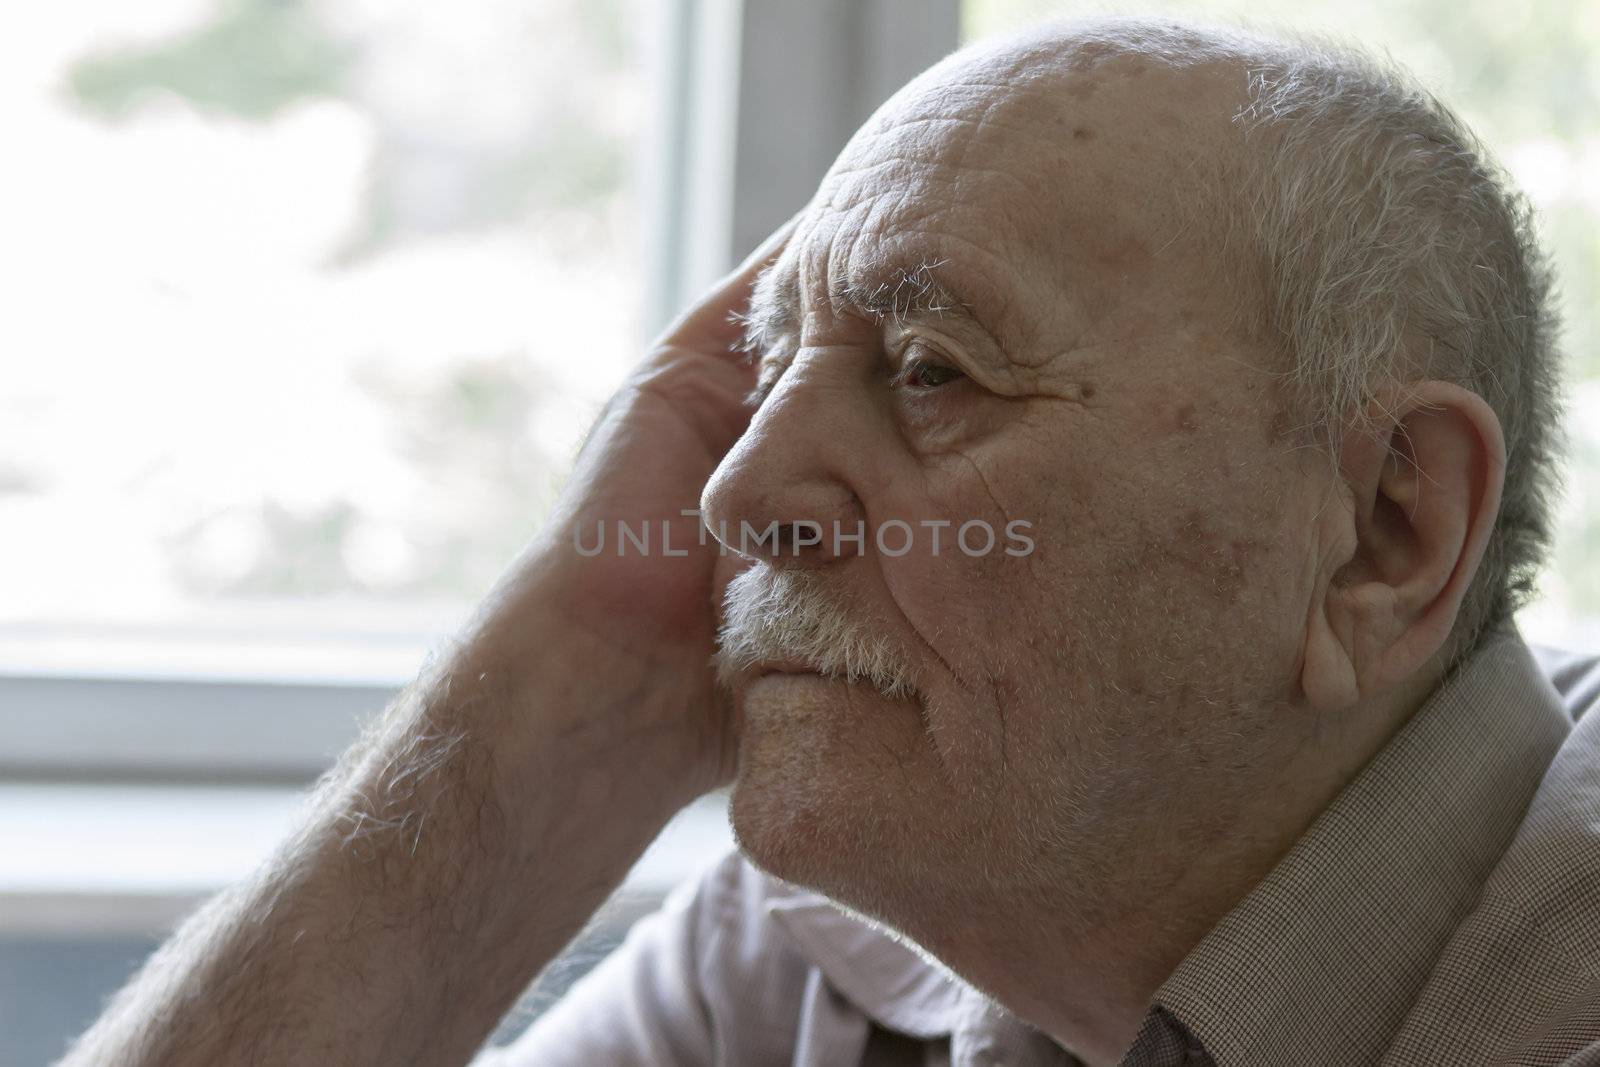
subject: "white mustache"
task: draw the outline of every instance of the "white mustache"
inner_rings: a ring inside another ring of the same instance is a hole
[[[910,667],[892,643],[854,619],[815,572],[796,569],[779,569],[759,564],[739,573],[730,583],[724,595],[724,621],[719,632],[719,647],[713,660],[719,682],[731,688],[743,672],[763,661],[795,661],[825,676],[871,685],[888,697],[906,697],[914,693]]]

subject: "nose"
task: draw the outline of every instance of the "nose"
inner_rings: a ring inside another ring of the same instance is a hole
[[[723,460],[703,490],[701,504],[702,519],[713,535],[733,552],[777,565],[819,565],[862,552],[870,539],[862,503],[851,481],[851,465],[867,452],[863,428],[843,383],[801,382],[785,378],[752,419],[748,429]]]

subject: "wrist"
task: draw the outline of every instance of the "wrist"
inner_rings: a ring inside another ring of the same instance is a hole
[[[516,587],[497,591],[441,666],[441,676],[429,684],[448,689],[455,714],[466,715],[468,727],[486,741],[512,804],[523,804],[534,790],[547,801],[557,782],[611,808],[614,816],[663,824],[682,806],[720,782],[706,761],[707,738],[693,726],[705,716],[696,706],[707,699],[705,655],[684,655],[631,645],[626,633],[609,633],[567,603],[582,593],[561,569],[542,561],[520,569]]]

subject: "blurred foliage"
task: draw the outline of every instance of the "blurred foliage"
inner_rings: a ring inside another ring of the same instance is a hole
[[[633,39],[629,13],[620,0],[587,0],[562,9],[561,16],[570,18],[591,59],[608,73],[614,73],[630,66],[633,61]]]
[[[340,95],[353,56],[350,48],[333,39],[302,0],[222,0],[212,19],[189,33],[149,46],[119,49],[82,58],[69,73],[69,89],[86,108],[109,118],[124,118],[160,92],[172,93],[203,110],[249,119],[266,119],[299,99]]]
[[[351,500],[335,499],[296,508],[270,498],[194,524],[169,544],[182,581],[193,591],[212,596],[320,597],[355,592],[377,595],[450,596],[478,589],[516,554],[555,490],[552,465],[530,432],[549,393],[526,354],[453,360],[438,375],[424,379],[402,375],[376,361],[361,372],[361,383],[383,411],[394,451],[404,459],[410,482],[409,496],[420,505],[402,522],[404,559],[376,577],[353,556],[366,551],[364,534],[378,528],[393,532],[397,516],[374,513]],[[221,577],[205,564],[204,538],[213,521],[247,525],[253,532],[249,563]]]
[[[211,593],[226,591],[229,595],[302,597],[321,595],[350,588],[351,582],[343,549],[358,520],[357,510],[347,501],[335,500],[307,509],[294,509],[268,498],[241,516],[257,528],[258,551],[250,565],[217,589],[204,569],[195,565],[195,555],[187,550],[204,525],[175,540],[180,577],[192,588]]]
[[[632,81],[637,74],[630,23],[622,0],[545,0],[532,4],[518,34],[526,40],[529,62],[528,95],[541,102],[540,114],[514,140],[492,145],[454,143],[443,130],[430,137],[386,136],[379,140],[370,189],[356,232],[341,258],[349,262],[418,232],[483,230],[514,219],[539,230],[556,253],[595,243],[610,224],[609,209],[627,194],[632,171],[633,129],[623,129],[606,105],[619,83]],[[435,167],[445,160],[455,161],[457,191],[451,210],[419,227],[406,210],[410,176],[420,168]],[[571,77],[573,67],[581,69],[581,77]]]
[[[393,20],[348,17],[339,0],[221,0],[202,24],[165,40],[88,55],[71,67],[67,85],[78,106],[108,119],[128,119],[149,103],[172,96],[203,112],[264,124],[303,98],[338,97],[366,118],[375,136],[364,189],[344,245],[325,267],[346,271],[400,246],[463,233],[518,231],[558,259],[614,246],[618,211],[628,199],[636,116],[631,105],[638,69],[628,0],[536,0],[476,14],[501,29],[511,50],[525,45],[526,62],[496,71],[511,97],[486,101],[495,117],[485,126],[471,112],[483,84],[457,85],[447,75],[461,41],[442,43],[437,53],[426,35],[431,20],[398,12]],[[560,402],[536,370],[553,353],[527,352],[488,357],[443,351],[429,367],[391,368],[378,352],[354,371],[357,394],[378,409],[390,435],[389,451],[410,483],[411,500],[381,509],[350,496],[292,505],[270,497],[199,519],[166,545],[176,578],[188,592],[213,597],[312,597],[355,592],[406,597],[476,595],[519,549],[550,499],[563,458],[545,455],[533,433],[541,406]],[[412,95],[395,89],[408,55],[444,65],[416,76],[438,80],[437,92]],[[360,556],[375,538],[397,556],[390,566],[363,567]],[[217,539],[233,547],[216,556]]]
[[[421,381],[396,375],[377,362],[367,367],[359,380],[385,412],[395,451],[405,459],[420,498],[439,502],[428,520],[412,524],[407,533],[413,542],[417,564],[403,584],[408,591],[444,594],[477,589],[504,567],[526,541],[554,494],[557,478],[553,462],[533,436],[541,412],[561,398],[551,392],[538,366],[525,352],[456,360],[437,378]]]

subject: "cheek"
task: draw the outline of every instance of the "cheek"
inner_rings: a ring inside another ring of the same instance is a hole
[[[1059,522],[1049,514],[1050,501],[1036,492],[1025,493],[1024,480],[994,476],[971,457],[951,461],[940,478],[931,479],[923,513],[940,521],[938,553],[933,554],[931,532],[918,531],[927,550],[900,558],[877,558],[894,611],[906,620],[928,668],[924,679],[928,732],[953,784],[961,791],[992,792],[1003,784],[996,779],[1038,745],[1023,734],[1024,724],[1059,704],[1066,687],[1056,668],[1064,617],[1062,591],[1044,577],[1040,557],[1045,531]]]
[[[1219,447],[1145,467],[1162,474],[1131,473],[1122,506],[1099,516],[1102,527],[1088,538],[1094,547],[1074,569],[1074,582],[1103,601],[1107,658],[1115,675],[1134,698],[1143,694],[1165,702],[1229,701],[1277,696],[1278,676],[1295,654],[1299,619],[1293,607],[1298,570],[1279,474],[1261,457],[1229,456]]]
[[[1023,519],[1027,512],[1010,513],[979,493],[943,492],[926,497],[916,520],[916,550],[898,558],[880,554],[875,558],[896,613],[905,618],[923,648],[917,651],[932,655],[963,683],[976,684],[988,668],[1001,664],[1027,622],[1019,595],[1033,583],[1039,519]]]
[[[1123,439],[1089,414],[1052,436],[1034,433],[1027,448],[1014,448],[1004,457],[964,456],[964,464],[995,514],[1030,520],[1034,547],[1029,555],[964,561],[941,581],[938,601],[961,620],[952,656],[978,662],[979,678],[991,687],[1020,686],[1054,690],[1056,697],[1115,701],[1119,687],[1149,687],[1158,675],[1172,674],[1176,685],[1230,663],[1239,683],[1271,687],[1284,658],[1293,658],[1299,559],[1286,508],[1287,482],[1276,455],[1209,433],[1194,411],[1180,405],[1172,414],[1174,432]],[[1247,679],[1240,659],[1259,675]]]
[[[900,558],[876,557],[889,594],[901,614],[963,689],[979,700],[999,686],[1015,684],[1014,669],[1038,667],[1029,659],[1040,638],[1048,633],[1064,594],[1056,579],[1056,561],[1064,546],[1077,540],[1074,528],[1090,505],[1075,466],[1059,461],[1064,451],[1035,427],[1016,425],[975,445],[930,458],[917,481],[904,483],[899,511],[916,517],[919,550]],[[937,529],[920,526],[937,522]]]

